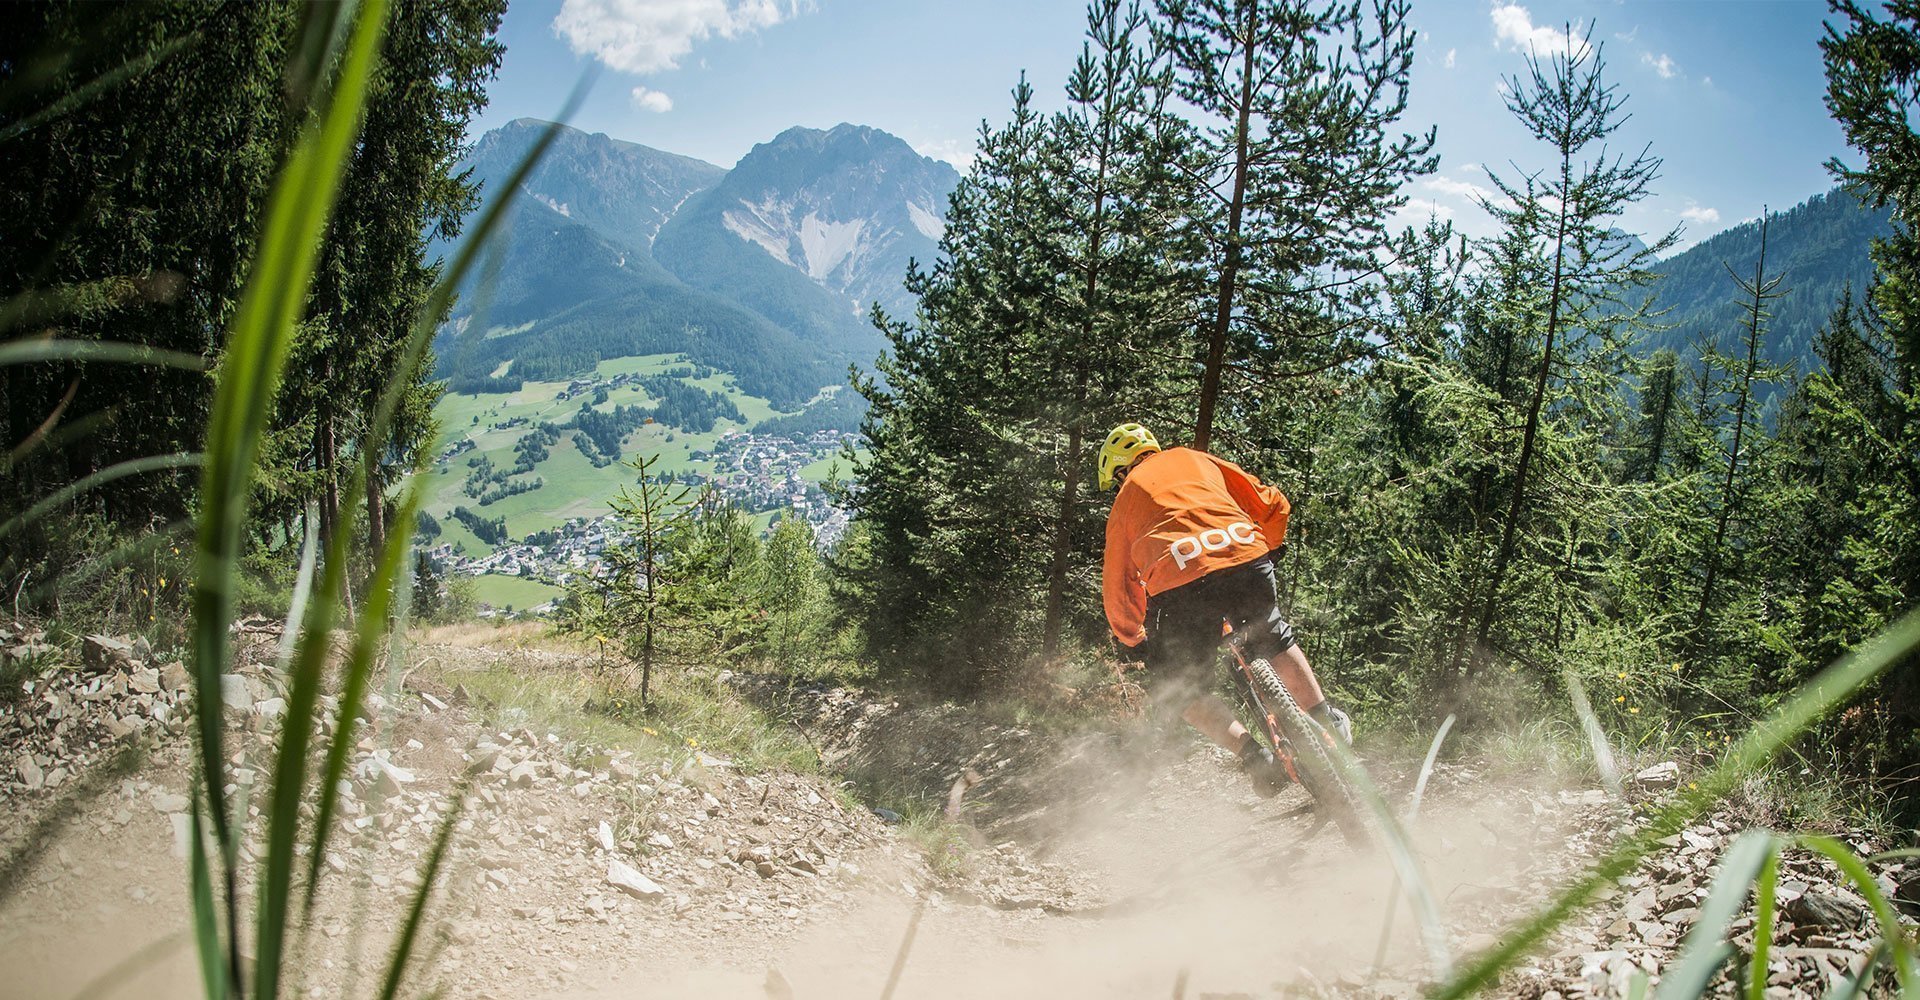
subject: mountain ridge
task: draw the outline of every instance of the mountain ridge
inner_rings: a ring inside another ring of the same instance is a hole
[[[935,256],[948,196],[960,178],[950,165],[918,155],[904,140],[871,126],[842,123],[826,130],[795,126],[754,147],[732,169],[607,135],[561,126],[546,156],[521,184],[490,266],[465,287],[452,319],[436,342],[440,372],[457,391],[503,391],[525,378],[565,377],[615,357],[683,351],[700,364],[737,373],[743,389],[782,406],[803,404],[821,388],[843,382],[845,364],[869,362],[883,342],[865,315],[874,300],[895,311],[912,308],[903,283],[908,259]],[[484,189],[504,182],[551,124],[523,117],[482,135],[465,162]]]

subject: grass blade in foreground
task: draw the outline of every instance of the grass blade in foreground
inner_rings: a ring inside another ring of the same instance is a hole
[[[450,838],[464,809],[468,792],[467,781],[461,781],[450,793],[448,810],[439,827],[421,875],[421,884],[410,907],[402,932],[396,943],[381,993],[382,1000],[393,1000],[397,995],[410,961],[427,905],[444,861]]]
[[[59,339],[27,338],[0,344],[0,365],[56,361],[90,361],[156,365],[194,371],[204,371],[208,366],[206,360],[193,354],[151,347],[143,344]]]
[[[1747,988],[1747,1000],[1765,1000],[1777,888],[1779,849],[1776,841],[1775,849],[1769,852],[1761,869],[1756,885],[1754,936],[1754,948],[1748,971]]]
[[[91,489],[122,478],[151,471],[192,467],[202,464],[202,456],[194,453],[177,453],[127,460],[95,472],[58,490],[37,502],[30,509],[0,525],[0,539],[37,520],[74,497]]]
[[[1909,997],[1920,995],[1920,969],[1916,968],[1913,946],[1896,912],[1860,858],[1838,840],[1824,835],[1803,835],[1796,838],[1796,843],[1824,855],[1835,864],[1869,903],[1881,930],[1883,941],[1900,982],[1902,996]]]
[[[1573,706],[1586,736],[1602,781],[1610,795],[1617,801],[1624,797],[1624,790],[1612,750],[1582,682],[1570,667],[1562,673]]]
[[[211,411],[200,499],[200,515],[192,605],[192,671],[197,710],[201,795],[196,797],[196,812],[204,805],[221,863],[227,927],[224,942],[199,932],[200,944],[226,950],[226,975],[205,980],[209,994],[238,993],[241,970],[235,831],[224,795],[223,717],[220,678],[230,661],[229,625],[250,497],[264,428],[312,282],[319,247],[352,149],[386,21],[385,0],[369,0],[358,6],[353,45],[341,63],[335,97],[317,125],[307,129],[286,162],[272,190],[259,246],[224,349]],[[277,991],[285,919],[284,872],[291,871],[291,844],[282,855],[270,846],[260,884],[254,966],[256,996],[272,999]],[[300,713],[290,698],[269,807],[270,829],[298,825],[306,741],[313,714]],[[195,892],[196,928],[212,922],[212,894]]]
[[[1425,790],[1435,765],[1440,748],[1457,719],[1457,715],[1449,714],[1439,728],[1423,761],[1409,804],[1407,819],[1409,825],[1417,822]],[[1389,892],[1387,908],[1377,946],[1371,974],[1377,978],[1384,967],[1387,949],[1391,938],[1402,887],[1401,879],[1397,873],[1392,888]]]
[[[286,310],[257,334],[262,344],[262,380],[277,387],[297,319],[305,304],[320,240],[349,160],[387,20],[385,0],[367,0],[356,8],[353,39],[342,61],[326,117],[319,131],[309,136],[289,166],[289,176],[304,162],[309,199],[300,206],[307,210],[298,222],[302,231],[288,235],[297,242],[285,261],[293,268],[282,276],[297,296],[273,303]],[[318,662],[298,665],[291,677],[267,810],[267,841],[256,903],[254,996],[266,1000],[278,996],[298,834],[303,822],[300,811],[309,773],[307,754],[314,726],[321,677]],[[233,499],[233,515],[244,521],[245,493]],[[341,559],[328,569],[330,577],[344,570]],[[251,480],[252,450],[242,476]],[[276,219],[270,215],[267,232],[274,233]]]
[[[1444,979],[1452,974],[1452,961],[1437,903],[1424,875],[1410,837],[1363,766],[1344,743],[1334,738],[1330,743],[1335,763],[1349,783],[1367,803],[1396,872],[1396,887],[1405,891],[1417,918],[1433,969],[1433,975]]]
[[[1590,903],[1604,885],[1628,873],[1645,857],[1657,850],[1659,840],[1676,834],[1686,823],[1733,790],[1740,778],[1766,762],[1818,720],[1920,646],[1920,610],[1914,610],[1798,689],[1783,705],[1736,743],[1721,762],[1651,818],[1646,826],[1622,842],[1588,869],[1587,873],[1535,916],[1510,930],[1500,945],[1478,959],[1434,994],[1443,1000],[1467,996],[1489,985],[1500,972],[1537,945],[1570,916]]]

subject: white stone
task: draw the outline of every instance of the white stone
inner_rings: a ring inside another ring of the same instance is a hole
[[[252,694],[245,677],[234,674],[222,674],[221,679],[221,694],[223,703],[229,708],[244,711],[252,707],[253,701]]]
[[[1679,765],[1672,761],[1667,761],[1646,768],[1636,773],[1634,779],[1636,783],[1653,786],[1661,786],[1677,784],[1680,772]]]
[[[616,858],[609,858],[606,880],[609,884],[636,898],[647,900],[657,900],[665,897],[665,890],[642,873]]]
[[[191,840],[191,825],[190,818],[187,814],[178,812],[168,814],[173,836],[173,855],[175,859],[185,859]]]

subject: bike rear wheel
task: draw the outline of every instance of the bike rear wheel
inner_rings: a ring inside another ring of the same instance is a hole
[[[1256,699],[1269,715],[1290,747],[1296,774],[1319,808],[1325,811],[1350,846],[1361,850],[1371,845],[1372,837],[1366,804],[1348,780],[1335,757],[1332,735],[1302,709],[1282,682],[1268,660],[1258,657],[1247,664]]]

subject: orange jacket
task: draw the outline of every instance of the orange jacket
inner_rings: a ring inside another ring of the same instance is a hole
[[[1197,450],[1178,447],[1147,455],[1132,466],[1115,499],[1107,521],[1103,577],[1103,600],[1111,629],[1121,643],[1133,647],[1145,639],[1144,620],[1147,599],[1218,570],[1255,560],[1284,544],[1290,505],[1279,489],[1265,485],[1237,466]]]

